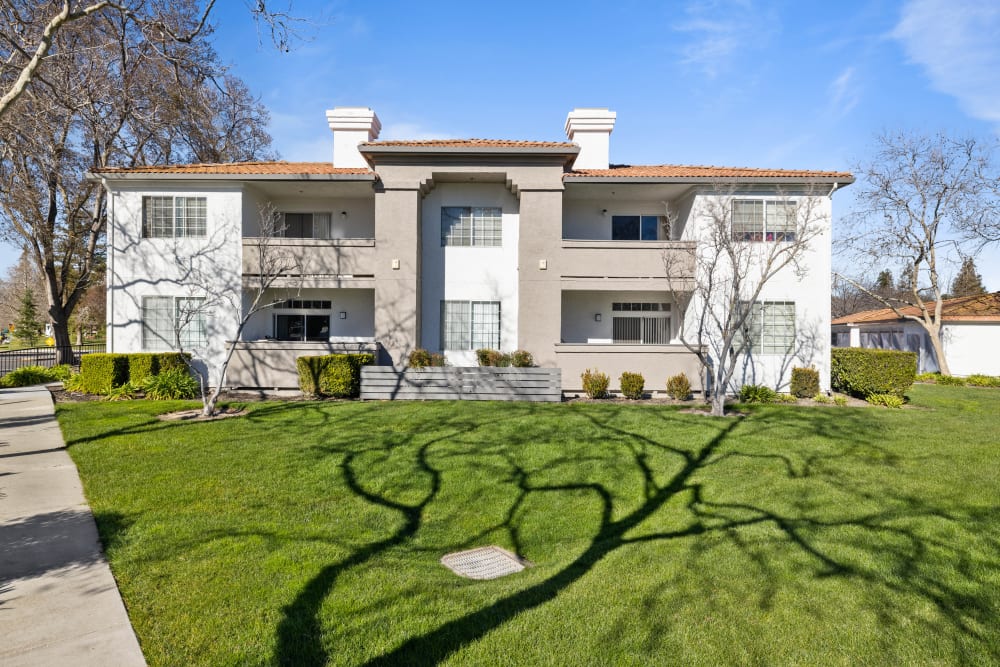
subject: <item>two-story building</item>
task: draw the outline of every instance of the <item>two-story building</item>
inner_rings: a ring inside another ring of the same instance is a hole
[[[567,141],[454,140],[378,141],[380,121],[370,108],[339,108],[326,112],[333,135],[333,161],[318,163],[264,162],[107,169],[95,174],[108,190],[108,347],[115,352],[169,349],[179,342],[215,370],[231,340],[237,339],[226,386],[295,387],[294,357],[355,349],[377,350],[380,362],[402,365],[415,347],[442,352],[451,365],[475,365],[475,349],[528,350],[539,365],[562,368],[564,391],[579,390],[582,370],[593,367],[611,375],[614,389],[621,371],[643,372],[648,389],[662,389],[667,377],[684,371],[700,389],[703,373],[685,338],[698,282],[695,254],[707,241],[702,221],[726,184],[726,203],[748,243],[783,243],[781,208],[790,200],[808,198],[822,225],[803,262],[809,271],[783,271],[762,290],[743,379],[781,386],[796,354],[795,365],[815,365],[828,388],[829,335],[823,335],[802,347],[797,340],[811,331],[830,331],[830,203],[833,190],[854,180],[849,173],[685,166],[622,166],[609,164],[609,142],[617,114],[605,109],[576,109],[566,118]],[[262,248],[289,261],[265,298],[268,305],[237,332],[260,268]],[[280,238],[261,238],[261,213],[279,218]]]

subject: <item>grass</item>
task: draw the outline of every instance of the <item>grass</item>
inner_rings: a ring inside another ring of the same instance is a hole
[[[526,664],[996,664],[1000,659],[1000,391],[917,385],[909,409],[747,406],[747,418],[712,419],[666,406],[608,404],[384,403],[250,403],[247,416],[210,423],[162,423],[154,416],[191,403],[60,404],[58,414],[140,642],[150,665],[185,664]],[[487,544],[509,547],[536,564],[522,573],[486,583],[459,579],[437,562],[447,552]]]

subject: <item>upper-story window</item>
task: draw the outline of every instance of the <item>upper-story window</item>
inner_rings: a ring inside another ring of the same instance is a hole
[[[441,246],[500,247],[502,243],[502,211],[500,207],[441,207]]]
[[[283,236],[287,238],[328,239],[332,238],[332,215],[328,212],[292,213],[282,213],[282,221]]]
[[[160,196],[145,196],[143,200],[143,238],[170,238],[189,237],[204,238],[206,234],[206,215],[207,205],[205,197]]]
[[[657,240],[660,217],[656,215],[612,215],[612,240]]]
[[[739,241],[794,241],[796,233],[796,203],[787,201],[753,200],[733,200],[732,205],[732,231],[733,239]]]

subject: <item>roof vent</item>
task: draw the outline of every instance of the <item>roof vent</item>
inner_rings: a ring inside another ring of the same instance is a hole
[[[367,162],[358,150],[359,144],[377,139],[381,128],[381,123],[373,110],[366,107],[336,107],[326,112],[327,119],[334,136],[333,161],[334,167],[352,168],[357,167],[368,167]]]
[[[573,166],[574,169],[609,169],[609,142],[616,120],[616,112],[603,108],[576,108],[568,114],[565,126],[567,137],[579,145],[580,149]]]

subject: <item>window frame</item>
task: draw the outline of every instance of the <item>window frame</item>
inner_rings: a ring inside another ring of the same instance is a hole
[[[734,198],[730,206],[730,228],[732,240],[739,242],[794,242],[796,238],[798,207],[798,200],[755,198]],[[757,209],[748,214],[736,209],[749,205],[759,209],[759,221]],[[777,211],[784,210],[780,218]]]
[[[278,213],[281,233],[281,238],[294,239],[329,240],[334,238],[333,221],[333,213],[329,211],[282,211]],[[306,223],[304,219],[308,215],[308,221],[310,236],[301,235],[288,236],[289,225],[288,220],[288,216],[301,216],[303,219],[300,223],[303,227]],[[325,227],[325,235],[321,235],[317,236],[317,223]]]
[[[752,355],[779,355],[786,356],[794,352],[797,333],[797,310],[795,301],[757,301],[752,303],[742,302],[740,307],[750,311],[735,339],[736,348]]]
[[[499,248],[503,246],[503,208],[498,206],[441,206],[440,215],[440,239],[441,247],[462,247]]]
[[[164,238],[207,238],[207,196],[171,195],[142,195],[141,237],[149,239]]]
[[[611,217],[611,240],[618,241],[656,241],[660,240],[660,229],[663,222],[663,216],[656,214],[613,214]],[[624,218],[637,218],[637,228],[638,236],[637,238],[617,236],[616,221],[626,224]],[[648,238],[645,233],[645,223],[652,222],[655,236]]]
[[[440,307],[439,349],[443,351],[466,351],[480,349],[500,349],[502,333],[502,310],[500,301],[474,300],[441,300]],[[460,316],[464,319],[453,321],[451,318]]]
[[[162,351],[187,350],[207,347],[205,297],[162,295],[146,295],[141,298],[140,309],[141,337],[140,343],[143,351]],[[162,325],[165,321],[169,321],[169,341],[149,320],[153,317],[158,318],[156,324]],[[187,311],[183,311],[182,306],[187,302],[202,304]],[[181,323],[182,312],[188,312],[194,315]],[[152,306],[153,301],[160,302],[159,306]],[[164,307],[164,302],[169,302],[169,306]]]

